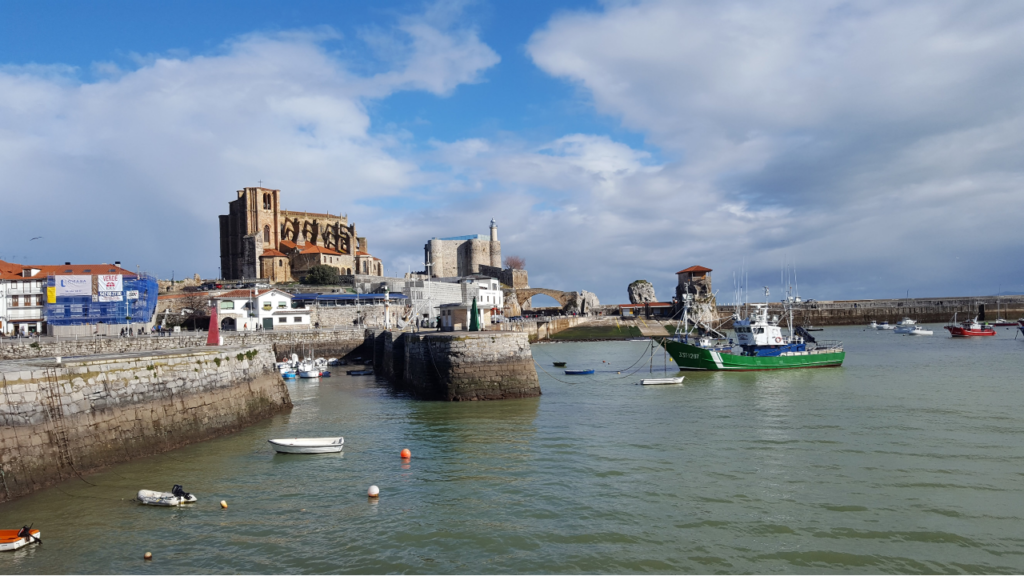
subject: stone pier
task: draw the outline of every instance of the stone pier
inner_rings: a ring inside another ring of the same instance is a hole
[[[394,388],[422,399],[455,401],[492,400],[540,396],[541,392],[529,342],[529,335],[525,333],[492,331],[480,332],[396,333],[387,332],[373,335],[375,371],[389,381]]]
[[[261,345],[97,355],[66,359],[46,358],[0,362],[0,501],[13,499],[67,478],[138,457],[147,456],[232,432],[292,407],[285,384],[273,367],[274,353],[270,344]]]

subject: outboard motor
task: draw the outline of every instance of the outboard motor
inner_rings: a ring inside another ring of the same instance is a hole
[[[191,494],[184,491],[181,485],[174,485],[172,489],[172,493],[173,495],[187,500],[191,498]]]

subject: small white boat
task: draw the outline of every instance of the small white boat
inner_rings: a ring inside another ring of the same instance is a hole
[[[41,543],[41,532],[37,529],[33,529],[29,526],[17,530],[13,529],[0,530],[0,552],[16,550],[31,543]]]
[[[641,384],[645,386],[652,385],[676,385],[681,384],[686,376],[679,376],[681,377],[658,378],[645,379],[641,380]]]
[[[137,500],[142,504],[156,506],[178,506],[184,504],[197,502],[197,498],[193,495],[184,491],[180,485],[175,485],[170,492],[160,492],[148,490],[140,490],[137,494]]]
[[[921,326],[914,325],[910,331],[905,334],[909,335],[928,336],[933,335],[933,331],[926,329]]]
[[[897,326],[912,326],[917,324],[916,320],[911,319],[908,317],[903,317],[897,324]]]
[[[283,453],[306,454],[316,454],[341,452],[343,449],[344,437],[326,437],[324,438],[302,438],[280,439],[270,439],[269,442],[277,452]]]
[[[895,327],[889,324],[888,321],[883,321],[883,322],[879,324],[875,327],[879,330],[893,330]]]
[[[873,321],[870,322],[869,327],[869,328],[873,329],[877,329],[878,327],[878,326],[877,322],[873,320]]]
[[[302,378],[319,378],[322,372],[317,368],[310,370],[300,370],[297,375]]]

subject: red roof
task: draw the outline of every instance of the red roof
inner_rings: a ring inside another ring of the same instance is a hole
[[[702,266],[692,266],[676,273],[679,274],[686,273],[703,272],[710,272],[713,270]]]
[[[239,289],[226,292],[213,297],[215,299],[235,299],[253,297],[258,297],[269,292],[273,291],[284,292],[274,289],[263,289],[259,290],[254,293],[252,290],[243,289]]]
[[[273,249],[265,249],[260,257],[286,257],[284,254],[277,250]]]
[[[39,279],[51,275],[84,275],[119,274],[135,278],[135,273],[111,264],[50,265],[23,265],[4,262],[0,262],[0,272],[4,279],[19,279],[28,278]],[[23,277],[21,271],[25,269],[36,269],[40,271],[33,276]]]
[[[296,244],[293,242],[289,240],[283,240],[279,242],[279,247],[285,249],[292,249],[296,248]]]
[[[317,253],[331,255],[342,255],[338,252],[330,249],[315,245],[310,245],[300,251],[302,254],[306,254]]]

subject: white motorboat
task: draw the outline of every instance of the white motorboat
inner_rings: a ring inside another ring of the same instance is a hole
[[[311,454],[334,453],[341,452],[343,449],[344,437],[325,437],[323,438],[302,438],[280,439],[272,439],[268,440],[275,450],[280,453]]]
[[[869,328],[873,329],[877,329],[878,327],[878,326],[877,322],[873,320],[873,321],[870,322],[869,327]]]
[[[897,324],[897,326],[912,326],[917,324],[916,320],[911,319],[908,317],[903,317]]]
[[[681,384],[686,376],[682,376],[678,377],[660,378],[641,379],[641,385],[647,386],[652,385],[676,385]]]
[[[933,331],[918,325],[910,326],[909,329],[901,332],[899,328],[895,333],[899,333],[907,335],[928,336],[933,335]]]
[[[888,321],[883,321],[883,322],[879,324],[875,327],[879,330],[893,330],[895,327],[889,324]]]
[[[156,506],[178,506],[184,504],[197,502],[197,498],[193,495],[184,491],[180,485],[175,485],[170,492],[160,492],[148,490],[140,490],[137,494],[137,500],[142,504]]]
[[[301,378],[318,378],[321,376],[321,372],[319,368],[315,368],[310,370],[299,370],[297,375]]]
[[[0,552],[16,550],[31,543],[41,543],[41,534],[40,530],[31,528],[31,526],[25,526],[21,529],[10,529],[0,530]]]

